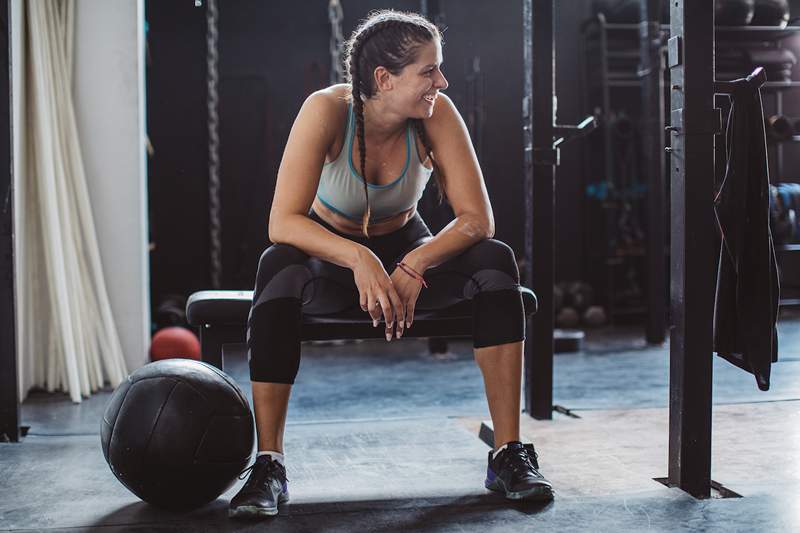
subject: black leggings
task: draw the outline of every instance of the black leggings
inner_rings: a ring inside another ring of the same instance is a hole
[[[259,263],[252,305],[248,320],[247,342],[251,381],[293,384],[298,371],[300,358],[302,315],[322,315],[346,313],[364,318],[364,322],[372,322],[369,314],[361,310],[358,290],[351,270],[308,255],[296,247],[285,244],[272,244],[262,255]],[[525,340],[525,315],[519,285],[519,273],[513,250],[506,244],[492,238],[476,243],[459,255],[423,273],[430,288],[422,288],[415,309],[415,314],[419,311],[441,309],[465,300],[473,301],[473,345],[478,348]],[[330,231],[367,247],[375,253],[389,274],[406,254],[433,236],[418,213],[397,231],[368,239],[343,234],[325,222],[312,210],[309,217]]]

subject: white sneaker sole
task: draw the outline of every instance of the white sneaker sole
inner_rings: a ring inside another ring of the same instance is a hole
[[[242,506],[234,508],[229,508],[228,514],[229,518],[256,518],[274,516],[279,513],[277,504],[275,507]],[[283,504],[289,501],[289,497],[279,496],[278,505]]]
[[[547,501],[553,499],[553,494],[552,487],[544,485],[540,486],[536,486],[522,491],[513,492],[506,489],[503,483],[500,479],[496,479],[494,483],[486,483],[485,487],[492,491],[503,495],[506,499],[513,500],[521,500],[523,499],[535,501]]]

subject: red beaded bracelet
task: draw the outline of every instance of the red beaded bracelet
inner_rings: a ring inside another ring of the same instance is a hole
[[[407,274],[421,282],[424,287],[428,289],[428,285],[423,276],[411,267],[406,264],[402,262],[399,262],[395,264],[402,269]]]

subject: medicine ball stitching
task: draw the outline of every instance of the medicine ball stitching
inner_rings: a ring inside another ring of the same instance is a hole
[[[170,398],[178,384],[181,380],[174,380],[174,384],[159,407],[157,415],[149,433],[147,440],[142,449],[145,451],[149,451],[149,446],[155,432],[154,430],[157,426],[164,408],[164,406],[168,404]],[[172,379],[166,376],[165,377],[161,377],[158,379]],[[142,461],[144,462],[145,457],[143,454]],[[149,379],[156,379],[154,378],[146,378]],[[127,393],[126,398],[127,400]]]
[[[226,374],[214,366],[209,364],[202,361],[198,361],[220,376],[228,385],[230,385],[237,395],[242,402],[249,407],[249,403],[244,395],[236,383]]]
[[[200,391],[189,382],[178,377],[168,376],[156,376],[139,379],[132,383],[131,387],[138,383],[154,379],[167,380],[173,380],[173,386],[158,409],[158,413],[153,424],[152,429],[143,448],[148,451],[150,442],[155,432],[153,431],[158,424],[165,405],[169,403],[170,398],[178,384],[183,384],[187,386],[199,396],[211,407],[214,405],[209,398]],[[191,457],[196,457],[197,453],[206,437],[210,425],[207,425],[204,429],[202,437],[199,440],[198,445]],[[231,383],[227,376],[214,367],[205,363],[201,363],[212,368],[231,386]],[[241,395],[237,385],[233,389],[239,398],[249,409],[249,404]],[[116,413],[121,412],[130,392],[130,387],[126,392],[122,403]],[[116,420],[114,425],[111,429],[111,434],[108,440],[110,445],[116,425]],[[230,415],[226,414],[225,417],[238,418],[244,418],[244,415]],[[220,416],[213,412],[209,415],[209,419]]]
[[[113,426],[111,423],[106,417],[104,411],[103,420],[106,424],[110,426],[110,430],[111,432],[109,436],[108,441],[104,450],[104,456],[107,457],[109,456],[109,448],[113,440],[114,432],[116,428],[116,423],[119,416],[119,412],[123,410],[122,409],[128,397],[128,395],[134,383],[128,375],[129,386],[125,392],[119,407],[116,410],[116,415]]]
[[[392,10],[374,11],[354,32],[347,44],[346,79],[351,85],[351,96],[356,118],[356,129],[360,155],[360,168],[366,200],[366,208],[362,218],[362,233],[369,238],[368,227],[371,214],[365,168],[366,151],[364,129],[363,101],[360,97],[371,98],[375,93],[371,74],[377,66],[383,66],[396,76],[406,66],[416,60],[418,47],[437,38],[442,42],[442,34],[436,26],[418,14],[399,12]],[[424,126],[421,119],[412,119],[416,131],[425,148],[426,157],[430,158],[433,166],[433,174],[437,184],[440,205],[445,197],[443,180],[444,175],[433,156],[431,145],[425,133]],[[370,46],[364,47],[371,38]]]
[[[237,394],[240,400],[249,407],[249,403],[239,389],[239,387],[231,380],[229,376],[212,365],[202,361],[195,361],[215,373],[224,379],[228,385],[230,385]],[[136,383],[152,379],[171,379],[184,383],[189,386],[194,390],[205,400],[211,403],[209,398],[208,398],[195,388],[187,381],[178,376],[155,376],[151,377],[141,378],[131,383]],[[128,379],[130,380],[130,375]]]

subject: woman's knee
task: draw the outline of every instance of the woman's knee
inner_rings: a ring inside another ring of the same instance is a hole
[[[473,271],[472,276],[478,283],[481,291],[501,290],[516,287],[520,281],[519,269],[513,249],[504,242],[493,239],[487,239],[475,244],[469,251],[468,261]]]
[[[296,247],[285,244],[273,244],[264,251],[260,258],[252,305],[248,319],[247,342],[251,380],[269,382],[292,383],[297,373],[300,357],[301,327],[301,299],[303,288],[311,276],[307,264],[308,256]]]
[[[260,272],[269,273],[291,264],[304,263],[308,258],[307,254],[298,248],[292,245],[281,243],[277,243],[271,245],[264,250],[259,258],[258,271]]]
[[[307,265],[309,257],[301,250],[291,245],[279,243],[272,245],[265,250],[260,257],[256,279],[254,299],[254,304],[268,300],[287,297],[301,298],[303,288],[312,276]]]

